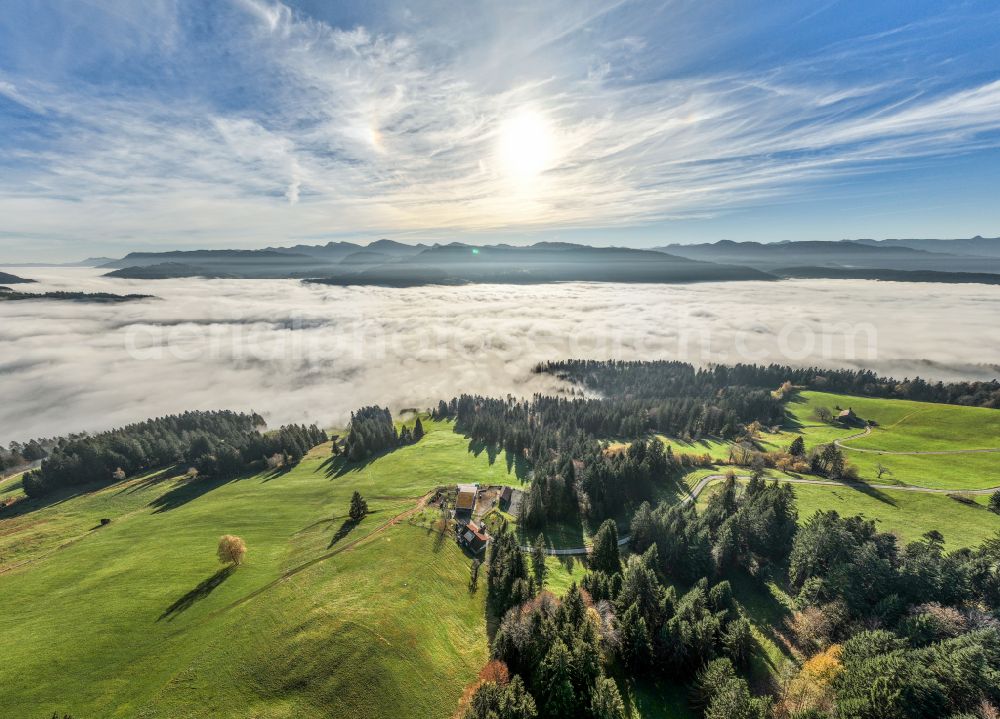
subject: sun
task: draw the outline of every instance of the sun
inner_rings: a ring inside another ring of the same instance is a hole
[[[497,156],[500,165],[505,175],[514,180],[527,181],[535,178],[551,166],[554,158],[554,139],[551,125],[545,116],[535,110],[522,110],[502,123],[500,129]]]

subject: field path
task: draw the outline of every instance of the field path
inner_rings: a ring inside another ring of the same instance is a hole
[[[884,455],[951,455],[1000,452],[1000,448],[963,449],[957,450],[911,451],[893,451],[863,448],[846,445],[842,443],[869,436],[872,432],[872,426],[867,426],[864,431],[842,438],[834,440],[834,444],[839,448],[852,451]],[[904,420],[899,420],[896,424]]]

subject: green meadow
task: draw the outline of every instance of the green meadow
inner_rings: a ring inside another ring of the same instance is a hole
[[[800,525],[817,511],[835,510],[843,516],[860,515],[875,521],[879,530],[896,535],[903,543],[919,539],[927,531],[936,530],[941,532],[949,549],[977,546],[1000,530],[1000,517],[986,509],[988,497],[983,495],[931,494],[893,489],[881,489],[869,487],[812,485],[796,483],[794,489]],[[720,480],[710,484],[698,498],[697,507],[702,508],[721,485]]]
[[[110,486],[20,501],[0,513],[0,630],[4,650],[0,670],[7,715],[164,718],[195,716],[279,718],[333,716],[448,717],[488,656],[483,592],[468,589],[471,559],[435,527],[436,511],[418,504],[434,487],[462,483],[525,485],[524,468],[466,440],[449,423],[427,421],[422,441],[355,466],[331,457],[329,444],[318,447],[291,471],[270,471],[226,482],[182,477],[177,470],[157,471]],[[963,408],[931,406],[804,392],[791,403],[789,424],[776,434],[762,433],[761,446],[783,448],[799,433],[810,447],[857,433],[815,421],[816,407],[852,406],[861,417],[879,422],[875,435],[854,441],[880,447],[913,447],[934,439],[938,448],[998,446],[993,416]],[[950,548],[976,545],[1000,528],[1000,518],[985,509],[986,495],[964,498],[889,489],[795,485],[801,519],[822,508],[865,515],[906,542],[938,528]],[[939,487],[987,487],[997,484],[998,455],[888,455],[846,452],[869,481],[878,461],[892,469],[881,481]],[[774,678],[789,656],[779,628],[788,608],[778,588],[749,583],[736,591],[760,647],[752,673],[762,684]],[[633,717],[690,717],[676,686],[622,683]],[[558,594],[583,577],[586,565],[579,557],[549,557],[547,587]],[[221,569],[214,553],[221,534],[237,534],[248,543],[247,561],[235,570]],[[589,530],[579,524],[548,528],[546,540],[552,546],[578,546],[588,540]],[[710,454],[720,462],[729,456],[726,442],[691,442],[663,437],[678,452]],[[353,491],[362,492],[372,512],[355,526],[345,516]],[[19,476],[0,482],[0,499],[22,495]],[[682,482],[687,488],[726,467],[690,471]],[[661,499],[678,500],[685,488],[665,485]],[[717,485],[711,485],[698,500],[702,505]]]
[[[1000,410],[897,400],[876,399],[807,391],[794,396],[789,402],[789,420],[781,432],[761,435],[758,442],[766,449],[786,449],[796,435],[802,435],[808,449],[837,440],[842,440],[846,459],[858,468],[860,479],[883,484],[899,484],[942,489],[982,489],[1000,486],[1000,453],[900,454],[852,451],[852,448],[875,450],[879,452],[934,452],[992,448],[1000,449]],[[836,407],[852,408],[862,420],[873,420],[877,423],[869,435],[845,439],[863,432],[863,428],[845,428],[820,422],[815,414],[821,406],[836,412]],[[879,479],[877,469],[881,466],[889,470]]]
[[[444,423],[427,422],[424,440],[354,468],[330,460],[328,444],[316,449],[290,472],[269,472],[222,483],[155,474],[91,492],[17,505],[0,515],[0,634],[5,645],[0,670],[6,715],[26,717],[70,713],[77,717],[169,717],[210,715],[220,717],[398,716],[413,717],[451,716],[459,696],[486,660],[487,644],[482,592],[469,593],[469,560],[447,536],[392,519],[416,506],[418,499],[440,483],[518,481],[504,464],[470,452],[467,441]],[[245,563],[234,571],[221,570],[214,553],[218,537],[225,532],[243,537],[249,547]],[[360,490],[373,512],[353,527],[346,518],[350,494]]]
[[[870,435],[852,440],[848,444],[860,448],[895,452],[924,451],[946,451],[989,448],[1000,448],[1000,412],[993,409],[929,403],[901,400],[885,400],[808,392],[803,394],[808,406],[849,406],[864,420],[875,420],[877,424]]]
[[[802,436],[808,450],[841,439],[847,461],[858,469],[859,477],[866,483],[957,490],[981,490],[1000,486],[1000,453],[896,454],[891,452],[949,451],[1000,447],[1000,410],[895,400],[875,399],[808,391],[793,396],[788,405],[788,422],[777,432],[761,432],[756,442],[764,450],[786,450],[796,436]],[[989,495],[969,495],[964,503],[943,494],[927,494],[878,488],[836,487],[796,484],[800,517],[805,518],[820,509],[835,509],[842,514],[863,514],[907,542],[934,528],[943,532],[949,547],[975,546],[1000,529],[1000,517],[985,509]],[[870,435],[844,440],[865,431],[863,427],[846,428],[822,422],[816,414],[821,406],[836,412],[838,408],[852,408],[861,419],[877,422]],[[683,484],[692,490],[704,477],[726,471],[725,465],[715,469],[699,468],[686,473]],[[710,485],[698,501],[702,506],[715,485]],[[720,447],[713,447],[713,457],[729,456]],[[769,469],[768,478],[788,476]],[[851,447],[880,450],[876,452],[851,451]]]

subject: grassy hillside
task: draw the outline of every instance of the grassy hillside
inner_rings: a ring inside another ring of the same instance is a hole
[[[762,432],[757,443],[765,450],[785,450],[796,436],[802,436],[808,449],[859,434],[864,428],[846,428],[821,422],[817,415],[817,408],[852,408],[863,419],[877,422],[870,435],[844,442],[845,458],[858,469],[860,479],[873,483],[943,489],[982,489],[1000,486],[1000,453],[898,454],[894,452],[953,451],[974,448],[1000,448],[1000,411],[987,409],[895,400],[865,398],[817,392],[803,392],[789,400],[789,422],[777,433]],[[963,504],[943,494],[932,495],[873,488],[866,490],[796,484],[800,516],[805,518],[818,509],[835,509],[842,514],[860,513],[877,521],[884,531],[891,531],[907,542],[934,528],[943,532],[951,548],[977,545],[1000,528],[1000,518],[985,510],[987,495],[970,496],[971,504]],[[684,476],[685,484],[692,489],[700,479],[725,469],[697,469]],[[851,451],[850,447],[876,449],[880,452]],[[877,469],[880,465],[888,469],[879,479]],[[713,446],[713,455],[722,456],[720,448]],[[782,476],[772,470],[768,474],[771,478]],[[708,493],[698,499],[703,505]]]
[[[986,509],[987,496],[970,497],[960,501],[947,495],[918,493],[892,490],[873,490],[865,493],[848,488],[797,485],[795,489],[800,518],[808,518],[817,510],[835,509],[842,515],[861,514],[870,519],[874,519],[880,530],[894,533],[904,542],[918,540],[925,531],[935,529],[943,533],[948,549],[977,546],[1000,530],[1000,517]]]
[[[440,483],[517,481],[502,463],[468,453],[467,441],[443,424],[428,422],[425,440],[359,467],[344,468],[330,461],[327,447],[318,448],[291,472],[262,474],[222,483],[157,475],[50,503],[5,510],[0,527],[0,628],[5,648],[0,677],[9,716],[49,716],[54,710],[80,717],[172,717],[202,715],[209,710],[216,717],[450,716],[459,695],[487,658],[482,594],[467,590],[469,561],[447,537],[405,523],[382,525],[412,507],[423,494]],[[232,573],[221,571],[213,550],[223,532],[243,536],[249,549],[245,564]],[[353,529],[344,520],[352,491],[363,492],[374,512]],[[113,519],[109,526],[95,529],[102,517]]]
[[[903,490],[825,486],[795,484],[794,488],[800,523],[806,520],[818,510],[837,510],[843,517],[858,514],[875,521],[880,531],[894,533],[903,543],[919,539],[926,531],[937,530],[943,534],[949,549],[977,546],[1000,530],[1000,517],[986,509],[987,496],[973,496],[957,499],[945,494],[924,494]],[[722,480],[709,485],[698,498],[697,507],[703,508],[712,494],[718,490]]]
[[[262,473],[227,482],[184,478],[175,471],[154,472],[113,486],[24,501],[0,511],[0,634],[5,638],[0,680],[9,716],[141,717],[148,719],[188,716],[283,718],[333,716],[448,717],[488,654],[482,592],[468,592],[469,561],[448,537],[433,531],[433,516],[416,512],[421,498],[435,486],[469,482],[521,486],[520,469],[454,433],[449,423],[425,421],[425,439],[364,464],[346,466],[322,445],[291,471]],[[966,504],[946,496],[897,491],[796,485],[801,518],[821,508],[866,515],[907,541],[938,528],[952,547],[975,545],[1000,527],[1000,518],[984,510],[985,496]],[[805,392],[791,406],[790,424],[781,433],[761,435],[764,446],[784,447],[800,432],[809,447],[857,432],[821,424],[813,418],[817,406],[849,406],[880,423],[879,446],[906,446],[931,436],[965,447],[997,445],[992,417],[965,416],[966,408],[900,407],[895,403]],[[876,459],[894,468],[895,481],[965,487],[997,485],[998,455],[881,455],[851,452],[848,456],[870,480]],[[785,610],[781,596],[742,586],[737,593],[763,651],[752,673],[762,681],[775,674],[788,655],[773,630]],[[622,686],[635,717],[690,716],[676,687]],[[234,571],[222,571],[214,555],[216,540],[226,532],[244,537],[249,548],[246,563]],[[585,569],[579,558],[549,558],[549,588],[561,594]],[[365,496],[373,512],[355,527],[345,517],[350,496],[355,489]],[[584,526],[552,527],[545,535],[555,544],[585,542]],[[670,441],[676,451],[728,456],[726,444]],[[0,483],[0,497],[21,494],[19,477]],[[684,478],[687,485],[720,469],[697,469]],[[677,487],[664,488],[665,496],[681,496]],[[960,445],[978,428],[977,442]]]
[[[860,478],[867,481],[949,489],[978,489],[1000,486],[1000,453],[899,454],[853,451],[849,448],[897,452],[949,451],[1000,447],[1000,410],[895,400],[875,399],[816,392],[802,392],[789,402],[789,422],[781,433],[761,435],[760,442],[766,449],[785,449],[796,435],[802,435],[808,448],[860,434],[861,428],[847,428],[821,423],[815,415],[818,408],[851,407],[864,420],[874,420],[878,423],[869,436],[848,440],[843,444],[846,458],[858,468]],[[879,479],[876,470],[879,464],[891,470]]]
[[[985,448],[1000,448],[1000,411],[991,409],[909,401],[865,398],[816,392],[805,392],[791,402],[790,408],[794,417],[805,424],[812,423],[816,407],[851,407],[863,420],[875,420],[877,425],[869,436],[851,440],[850,445],[860,448],[895,452],[957,450]],[[857,432],[838,431],[845,435]]]

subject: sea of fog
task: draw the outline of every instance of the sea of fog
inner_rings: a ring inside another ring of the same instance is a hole
[[[38,284],[18,286],[24,291],[75,290],[154,294],[158,299],[111,305],[52,301],[0,302],[0,442],[105,428],[158,415],[192,409],[256,409],[273,424],[295,421],[340,424],[355,407],[378,402],[396,409],[427,406],[462,392],[522,396],[560,389],[553,379],[530,372],[538,362],[569,357],[636,359],[680,358],[696,363],[777,362],[800,365],[869,367],[896,376],[984,379],[1000,376],[1000,286],[821,280],[664,285],[566,284],[527,286],[489,285],[397,289],[308,285],[292,280],[168,280],[147,282],[104,278],[93,269],[7,268],[10,272],[38,280]]]

